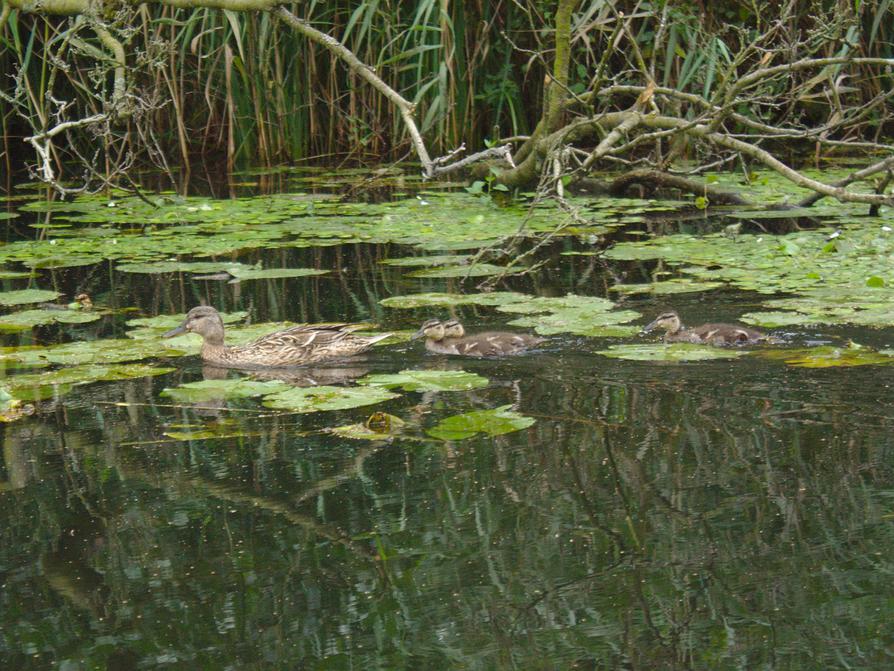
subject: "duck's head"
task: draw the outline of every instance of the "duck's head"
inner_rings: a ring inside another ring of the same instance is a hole
[[[670,311],[661,314],[654,320],[642,329],[642,333],[648,333],[656,329],[660,328],[670,333],[673,333],[681,329],[682,325],[679,315],[675,311]]]
[[[423,338],[423,337],[436,341],[443,340],[445,336],[445,324],[437,319],[429,319],[423,323],[418,331],[413,335],[413,339]]]
[[[206,342],[215,345],[223,345],[224,339],[224,327],[223,322],[218,311],[209,306],[198,306],[189,311],[181,325],[163,334],[163,338],[169,338],[185,333],[195,333],[201,335]]]
[[[462,325],[458,320],[452,319],[442,323],[444,330],[444,338],[460,338],[464,337],[465,333],[464,327]]]

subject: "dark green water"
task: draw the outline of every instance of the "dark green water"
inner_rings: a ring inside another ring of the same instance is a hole
[[[885,669],[894,666],[894,397],[891,368],[872,366],[811,370],[758,359],[672,364],[613,360],[594,353],[612,341],[557,335],[543,351],[507,360],[464,360],[428,355],[418,342],[382,347],[357,360],[313,373],[327,383],[347,381],[369,372],[460,368],[489,378],[489,387],[466,392],[414,393],[368,408],[302,415],[271,411],[251,401],[182,405],[159,396],[161,389],[204,376],[196,356],[174,360],[176,372],[154,378],[93,384],[38,404],[35,415],[3,426],[3,458],[0,464],[0,658],[3,669]],[[100,266],[52,272],[54,285],[87,289],[100,304],[135,306],[145,315],[181,312],[202,300],[225,311],[250,310],[258,321],[374,321],[389,329],[414,329],[424,317],[457,315],[473,330],[499,328],[508,316],[489,309],[385,310],[377,301],[391,295],[450,288],[449,281],[412,279],[377,260],[409,253],[393,246],[350,245],[245,255],[246,262],[277,255],[274,265],[343,269],[328,276],[227,285],[179,276],[115,276]],[[565,257],[508,287],[542,295],[605,294],[606,274],[590,257]],[[528,430],[451,442],[424,438],[424,430],[451,415],[507,405],[537,421]],[[750,295],[716,292],[675,300],[636,299],[631,304],[646,315],[672,304],[695,321],[733,317],[754,306]],[[364,441],[337,437],[325,429],[361,421],[377,409],[400,416],[423,440]],[[7,343],[121,336],[121,319],[77,327],[46,327],[25,336],[7,336]],[[792,332],[794,340],[858,337],[862,341],[890,342],[887,333],[813,329]],[[166,432],[211,428],[221,438],[173,441]],[[554,254],[572,243],[559,241],[545,253]]]

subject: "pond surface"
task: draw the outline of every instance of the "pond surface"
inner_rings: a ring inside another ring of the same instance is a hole
[[[6,293],[40,288],[65,305],[80,291],[90,294],[94,308],[50,311],[18,293],[8,299],[4,363],[10,400],[0,465],[0,660],[4,669],[706,669],[884,669],[894,665],[894,402],[891,328],[878,315],[889,305],[890,252],[873,242],[879,266],[852,286],[873,289],[874,320],[855,327],[839,312],[773,328],[784,344],[727,352],[734,358],[664,361],[635,331],[669,305],[693,323],[737,319],[793,294],[744,290],[730,273],[713,278],[630,251],[600,256],[612,243],[641,239],[643,233],[723,232],[735,219],[669,214],[660,202],[588,205],[593,224],[563,232],[531,254],[531,272],[493,281],[497,298],[422,298],[423,307],[404,307],[416,293],[478,294],[487,277],[433,276],[407,257],[467,255],[524,222],[526,207],[505,209],[465,194],[400,196],[378,204],[303,197],[301,213],[272,199],[249,227],[231,201],[213,223],[215,202],[188,202],[165,223],[145,224],[146,213],[72,222],[61,212],[25,212],[9,222],[3,271],[27,275],[0,280]],[[358,358],[266,378],[202,367],[195,335],[168,346],[156,336],[173,322],[134,320],[182,313],[202,302],[230,315],[234,338],[242,323],[350,321],[399,335]],[[546,333],[543,349],[503,360],[435,356],[405,336],[428,317],[459,317],[470,332],[495,329]],[[327,411],[311,406],[276,407],[274,378],[292,389],[356,390],[367,404]],[[769,236],[778,252],[807,265],[810,240],[799,238],[798,256],[757,217],[733,234],[750,244]],[[785,221],[793,235],[827,238],[840,221]],[[659,280],[717,283],[641,293],[610,288]],[[636,345],[646,360],[604,356],[621,344]],[[111,246],[159,233],[168,233],[118,255]],[[544,231],[567,215],[544,205]],[[412,221],[411,244],[397,244],[400,222]],[[317,270],[288,276],[251,275],[269,269]],[[434,267],[456,269],[461,259],[441,257]],[[212,240],[221,247],[204,256],[199,245]],[[817,301],[815,282],[797,295]],[[20,238],[42,262],[28,262]],[[885,212],[862,227],[887,225]],[[184,252],[159,242],[174,237]]]

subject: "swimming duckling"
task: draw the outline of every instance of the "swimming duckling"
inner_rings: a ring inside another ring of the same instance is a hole
[[[266,335],[248,344],[232,347],[224,345],[224,324],[217,310],[209,306],[199,306],[190,310],[182,324],[162,336],[166,338],[188,332],[200,334],[203,339],[201,356],[204,361],[222,367],[243,368],[290,367],[359,354],[370,348],[374,343],[389,337],[391,333],[375,336],[356,336],[351,332],[357,328],[347,324],[301,325]]]
[[[659,315],[656,319],[643,328],[641,333],[647,333],[658,328],[663,328],[666,332],[664,341],[670,343],[680,342],[712,345],[716,346],[749,344],[769,340],[769,336],[759,331],[735,324],[711,323],[685,329],[677,312],[671,311]]]
[[[518,354],[545,341],[545,339],[530,335],[505,332],[487,332],[466,336],[464,328],[461,323],[454,319],[443,321],[432,319],[424,322],[413,338],[426,337],[425,348],[433,353],[481,357],[505,356]]]

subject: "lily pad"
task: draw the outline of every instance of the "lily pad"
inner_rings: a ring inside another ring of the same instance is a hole
[[[505,405],[489,410],[475,411],[449,417],[441,421],[434,427],[427,432],[432,437],[444,440],[461,440],[470,438],[480,433],[490,436],[497,436],[521,430],[529,427],[535,423],[535,419],[521,414],[511,409],[512,405]]]
[[[526,300],[530,297],[514,292],[500,292],[469,294],[436,293],[423,293],[389,297],[379,301],[384,307],[395,308],[446,307],[465,305],[497,306]]]
[[[10,347],[0,348],[0,362],[4,361],[22,367],[41,367],[54,364],[62,365],[103,364],[119,363],[166,356],[180,356],[186,354],[187,350],[171,346],[169,341],[118,339],[102,339],[97,340],[74,342],[43,347]]]
[[[611,287],[612,290],[625,294],[648,293],[655,295],[665,295],[694,292],[699,292],[711,290],[724,286],[723,282],[709,281],[700,281],[687,278],[675,278],[669,280],[640,284],[618,284]]]
[[[502,266],[486,263],[479,263],[472,265],[456,265],[442,266],[429,269],[416,271],[408,274],[409,277],[422,278],[450,278],[481,277],[502,274],[502,273],[511,274],[522,271],[522,268],[512,269]]]
[[[233,399],[263,396],[290,389],[292,385],[276,381],[258,381],[245,378],[232,378],[217,380],[204,380],[183,384],[177,387],[164,389],[160,395],[178,402],[187,403],[195,403],[218,399]]]
[[[4,269],[0,269],[0,279],[11,279],[26,278],[34,276],[34,272],[12,271]]]
[[[816,320],[807,315],[795,312],[777,311],[765,311],[761,312],[752,312],[743,314],[740,318],[742,322],[753,325],[760,326],[767,328],[776,328],[790,326],[798,326],[816,323]]]
[[[247,268],[234,271],[229,271],[237,280],[241,281],[261,279],[273,279],[302,277],[323,275],[328,273],[328,270],[305,268],[281,268],[261,269]]]
[[[30,289],[0,292],[0,305],[7,306],[12,306],[36,303],[54,300],[62,294],[53,290]]]
[[[471,255],[453,254],[442,254],[440,255],[403,257],[383,260],[380,263],[384,265],[403,267],[430,267],[437,266],[458,265],[464,263],[470,259]]]
[[[604,298],[581,296],[570,294],[563,297],[537,297],[497,307],[500,312],[531,314],[536,316],[518,318],[508,323],[512,325],[533,328],[539,335],[554,335],[560,333],[573,333],[579,335],[595,337],[621,337],[636,334],[638,327],[623,325],[642,316],[633,310],[613,311],[614,303]]]
[[[62,368],[42,373],[15,375],[7,378],[6,383],[17,398],[24,400],[37,400],[52,397],[66,391],[72,387],[102,381],[116,381],[160,375],[171,372],[176,369],[140,364],[128,365],[85,365]]]
[[[205,262],[160,261],[162,262],[132,263],[119,264],[115,269],[121,272],[149,274],[159,274],[181,272],[199,274],[225,271],[231,274],[238,269],[246,269],[250,267],[231,261]]]
[[[783,361],[788,365],[795,367],[813,368],[850,367],[872,365],[894,365],[894,356],[857,345],[852,344],[845,347],[826,346],[786,350],[766,350],[755,353],[763,358]]]
[[[368,386],[346,387],[324,386],[301,388],[294,388],[266,396],[263,402],[265,406],[278,409],[289,410],[302,413],[348,409],[374,404],[399,397],[399,394],[395,394],[382,387]]]
[[[396,374],[379,374],[369,375],[359,380],[358,384],[380,386],[388,388],[399,387],[406,391],[463,391],[487,386],[489,382],[487,378],[471,373],[460,370],[403,370]]]
[[[89,323],[100,319],[102,314],[94,311],[74,310],[26,310],[6,315],[0,316],[0,330],[11,331],[25,330],[35,327],[54,323],[77,324]]]
[[[612,345],[607,349],[598,351],[597,353],[610,358],[614,358],[641,361],[661,361],[680,362],[736,358],[748,352],[727,348],[720,348],[702,345],[684,343],[660,344],[628,344]]]

